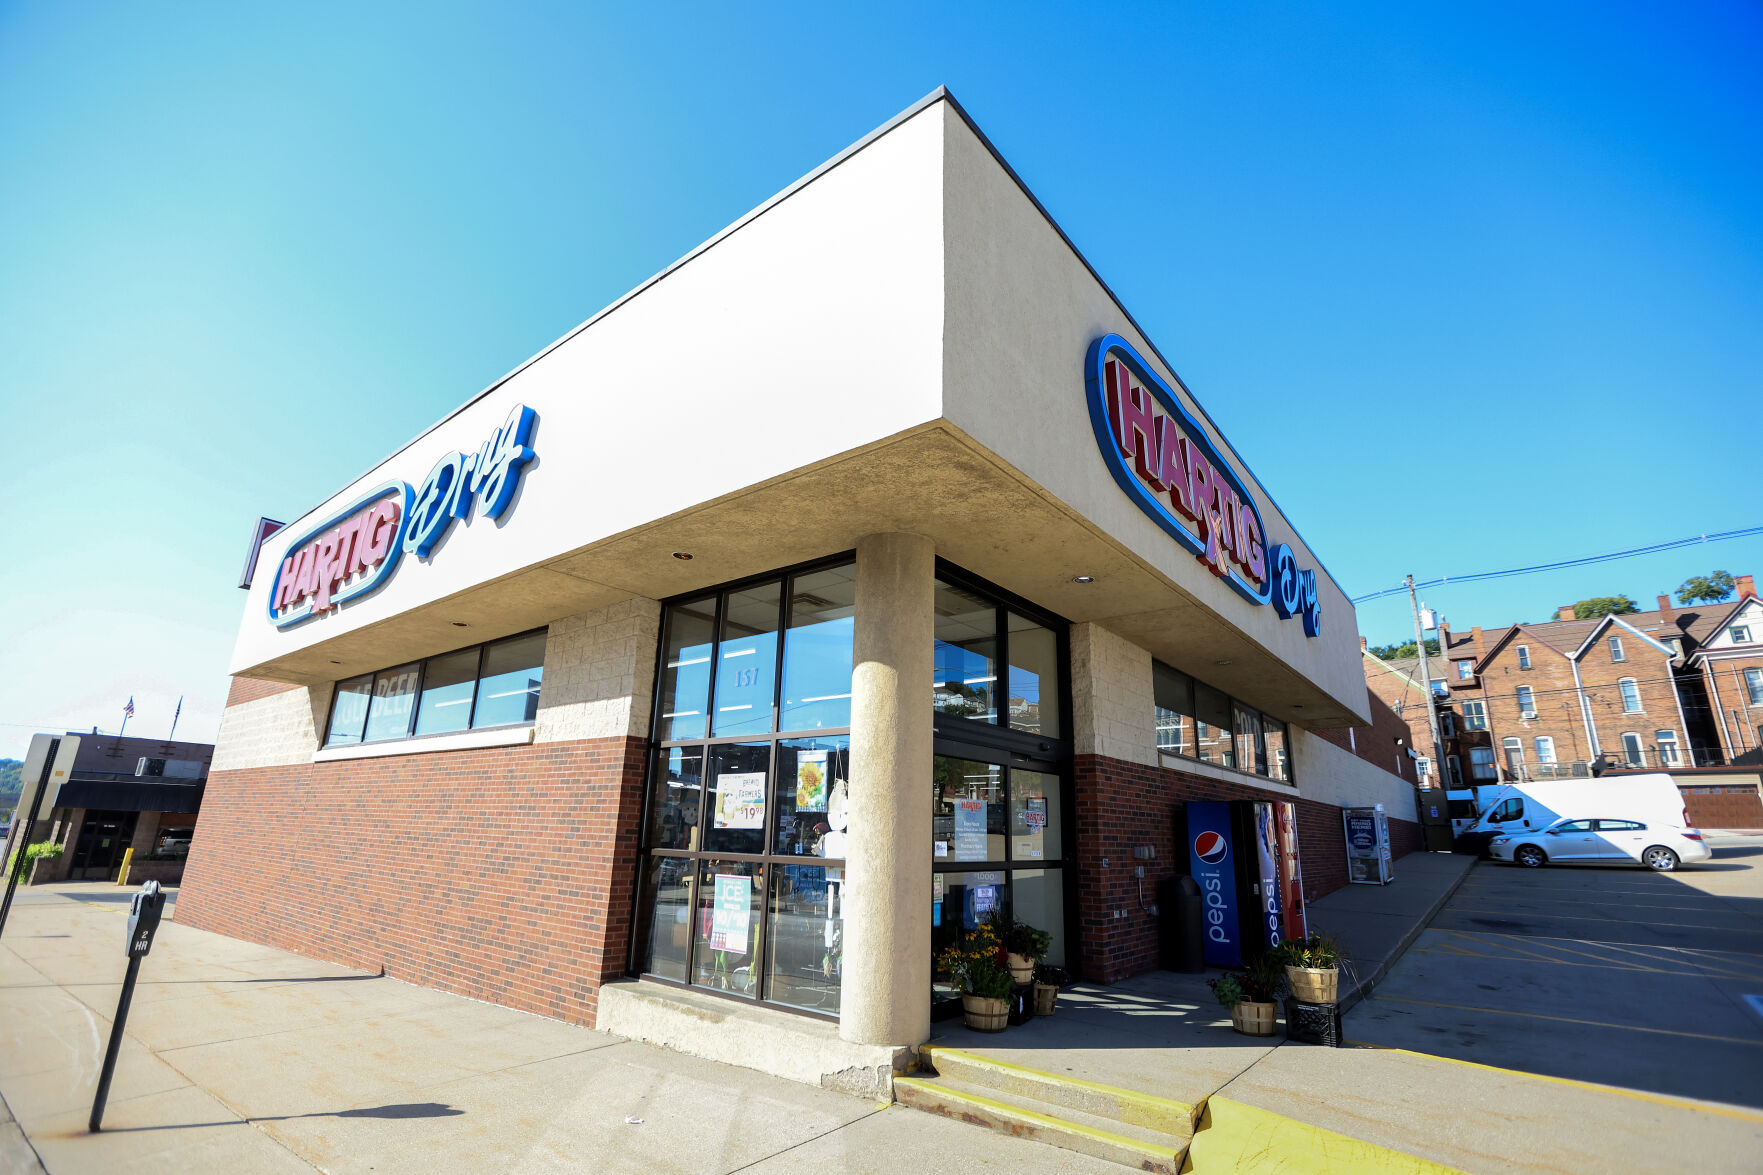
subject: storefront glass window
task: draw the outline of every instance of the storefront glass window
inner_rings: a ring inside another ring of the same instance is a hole
[[[415,732],[418,736],[462,730],[469,726],[480,651],[474,648],[428,660],[424,669]]]
[[[706,714],[709,690],[711,650],[715,618],[715,602],[713,598],[674,606],[667,609],[666,628],[660,697],[659,737],[668,740],[702,737],[707,729]]]
[[[939,756],[933,767],[933,796],[932,859],[965,862],[1003,861],[1005,857],[1004,768],[996,764]]]
[[[939,580],[935,588],[934,706],[939,713],[993,723],[997,722],[997,607],[977,595]]]
[[[689,936],[692,930],[690,891],[693,863],[690,859],[660,857],[650,859],[646,889],[654,895],[649,937],[650,955],[645,968],[652,974],[682,982],[686,980]]]
[[[1009,834],[1012,839],[1010,855],[1013,862],[1055,860],[1062,858],[1060,781],[1057,775],[1035,772],[1017,768],[1010,771],[1010,799]]]
[[[767,951],[768,998],[777,1003],[833,1015],[839,1012],[845,923],[843,868],[839,866],[774,865],[773,884],[768,922]]]
[[[1159,662],[1153,662],[1153,676],[1156,736],[1159,749],[1165,753],[1196,758],[1195,737],[1194,684],[1192,678]]]
[[[778,745],[778,760],[773,801],[776,808],[774,852],[781,856],[844,859],[847,829],[849,765],[849,738],[845,736],[780,741]]]
[[[420,668],[418,662],[376,673],[366,723],[365,742],[407,737],[410,732],[410,719]]]
[[[778,729],[786,731],[841,728],[850,726],[852,661],[855,600],[855,567],[850,564],[798,577],[792,582],[788,628],[785,635],[784,696]]]
[[[756,959],[764,894],[766,864],[758,862],[720,860],[712,858],[699,860],[693,959],[693,983],[750,997],[756,994]]]
[[[542,682],[546,633],[536,632],[485,646],[472,724],[475,729],[535,721]]]
[[[1052,937],[1052,945],[1044,962],[1056,966],[1064,966],[1066,962],[1064,927],[1063,872],[1057,869],[1017,869],[1011,874],[1010,897],[1014,917],[1035,927],[1048,930]]]
[[[745,735],[770,732],[773,728],[778,626],[782,586],[781,581],[774,581],[730,594],[725,598],[721,641],[718,647],[714,732],[718,736]]]
[[[703,791],[703,753],[700,748],[670,747],[657,752],[652,773],[652,793],[649,806],[649,843],[656,847],[676,849],[696,849],[698,840]]]
[[[1280,781],[1289,781],[1292,777],[1287,740],[1287,728],[1284,722],[1263,714],[1264,733],[1266,745],[1270,777]]]
[[[1241,770],[1266,775],[1267,768],[1261,728],[1261,715],[1256,711],[1239,703],[1233,703],[1233,718],[1236,746],[1236,762]]]
[[[1220,691],[1204,683],[1195,681],[1196,728],[1196,743],[1200,760],[1227,767],[1237,766],[1234,745],[1234,721],[1230,699]]]
[[[703,821],[705,851],[758,854],[764,851],[767,816],[767,792],[770,743],[715,744],[711,749],[707,799],[710,808]]]
[[[333,709],[326,746],[347,745],[361,742],[372,690],[372,675],[362,677],[338,683],[333,703]]]
[[[1010,611],[1007,615],[1009,668],[1008,710],[1012,728],[1055,737],[1061,736],[1059,694],[1059,653],[1056,635],[1053,630]]]

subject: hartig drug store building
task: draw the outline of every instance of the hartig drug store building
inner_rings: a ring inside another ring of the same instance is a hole
[[[1054,934],[1053,960],[1100,983],[1158,967],[1154,884],[1188,866],[1174,817],[1187,799],[1290,800],[1310,897],[1345,882],[1341,806],[1384,804],[1397,855],[1419,845],[1411,762],[1372,720],[1352,608],[1322,564],[1110,291],[950,96],[940,90],[808,176],[452,413],[264,544],[231,664],[234,678],[176,917],[199,927],[817,1082],[871,1092],[930,1031],[951,994],[932,977],[932,952],[993,903]]]

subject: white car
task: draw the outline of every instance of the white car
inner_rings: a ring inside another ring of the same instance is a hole
[[[1538,832],[1496,836],[1488,843],[1491,857],[1533,868],[1548,864],[1640,864],[1659,872],[1673,872],[1681,863],[1707,861],[1713,854],[1697,829],[1631,820],[1598,818],[1561,820]]]

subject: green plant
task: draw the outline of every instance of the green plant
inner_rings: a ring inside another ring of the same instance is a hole
[[[1276,950],[1284,966],[1307,968],[1332,968],[1338,966],[1341,954],[1337,941],[1331,936],[1313,934],[1306,939],[1284,939]]]
[[[1287,983],[1284,969],[1285,965],[1278,953],[1268,949],[1255,957],[1245,966],[1243,987],[1256,1002],[1269,1002],[1275,999]]]
[[[1232,1010],[1247,997],[1236,975],[1227,974],[1217,979],[1209,980],[1208,983],[1221,1005]]]
[[[1052,944],[1051,934],[1022,922],[1007,914],[1000,908],[994,910],[988,919],[998,939],[1008,953],[1037,959],[1043,958],[1050,952]]]
[[[65,845],[50,841],[44,841],[31,844],[20,850],[15,850],[13,856],[7,863],[6,874],[10,875],[18,863],[20,851],[22,851],[26,862],[47,858],[57,858],[65,853]]]
[[[1706,576],[1693,576],[1685,580],[1677,592],[1680,604],[1717,603],[1727,600],[1736,589],[1736,581],[1730,573],[1724,570],[1717,570]]]
[[[1008,969],[990,961],[981,961],[970,967],[966,974],[969,992],[977,997],[998,999],[1007,998],[1012,994],[1014,986],[1012,977]]]
[[[1034,975],[1035,981],[1042,984],[1059,987],[1067,986],[1071,981],[1069,975],[1062,967],[1046,964],[1041,964],[1036,967]]]

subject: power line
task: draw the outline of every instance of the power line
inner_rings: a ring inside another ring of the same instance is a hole
[[[1667,551],[1695,545],[1763,534],[1763,525],[1730,531],[1699,535],[1616,552],[1511,569],[1444,577],[1417,583],[1416,588],[1431,588],[1454,582],[1469,583],[1593,564]],[[1405,583],[1351,598],[1351,602],[1356,604],[1409,590]]]

